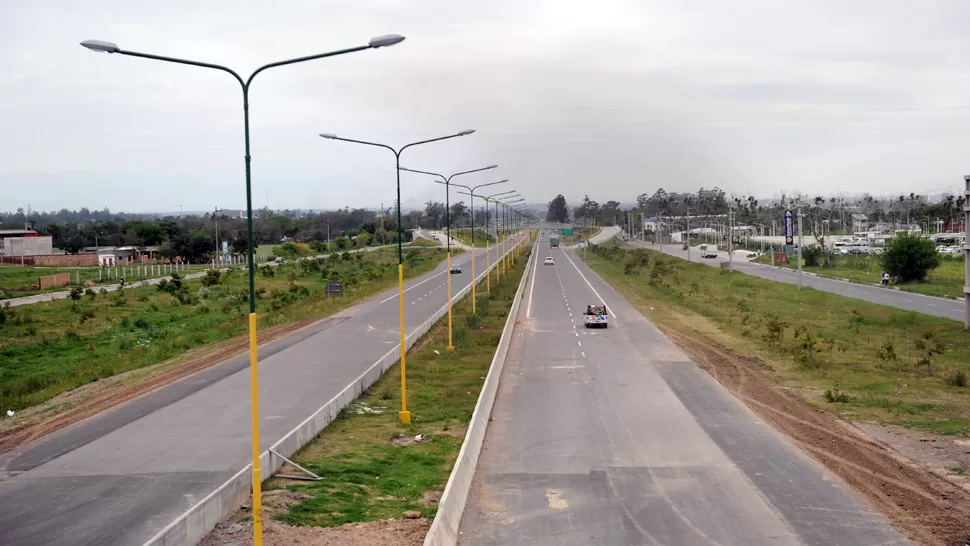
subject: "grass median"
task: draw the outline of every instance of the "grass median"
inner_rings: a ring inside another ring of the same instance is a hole
[[[292,457],[296,462],[324,478],[318,482],[302,482],[285,479],[270,479],[266,485],[269,498],[295,498],[299,502],[280,508],[268,507],[274,520],[287,525],[274,528],[273,535],[284,536],[290,526],[334,527],[349,523],[399,519],[406,511],[422,518],[432,518],[437,511],[437,503],[456,459],[483,383],[496,350],[527,260],[523,256],[500,282],[493,282],[490,296],[485,295],[484,284],[479,287],[476,314],[472,315],[470,298],[466,297],[454,307],[453,334],[454,352],[447,352],[447,317],[441,319],[407,354],[409,410],[413,412],[411,425],[400,425],[397,413],[400,408],[400,363],[396,364],[362,396],[347,408],[314,440]],[[244,513],[235,520],[249,521]]]
[[[113,376],[171,360],[191,349],[237,337],[247,330],[248,282],[245,270],[236,270],[199,279],[177,281],[107,293],[92,289],[76,293],[76,298],[0,310],[0,411],[18,410],[40,404],[62,393]],[[288,263],[278,267],[260,266],[256,275],[257,307],[260,329],[324,317],[397,284],[397,249],[382,249],[374,252],[334,254],[327,258]],[[405,253],[405,275],[410,278],[430,271],[446,257],[439,249],[407,249]],[[323,292],[327,281],[341,281],[345,287],[343,296],[328,296]],[[0,431],[23,424],[9,419],[0,422]]]
[[[970,338],[959,322],[865,302],[807,288],[800,291],[794,286],[694,264],[650,250],[600,246],[589,253],[587,263],[652,321],[685,335],[713,340],[739,353],[756,357],[766,364],[772,378],[816,406],[854,421],[873,421],[951,435],[970,436],[970,396],[967,363],[970,358]]]

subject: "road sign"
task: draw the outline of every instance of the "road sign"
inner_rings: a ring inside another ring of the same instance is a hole
[[[572,236],[574,231],[570,228],[562,228],[561,231],[561,235],[564,236]]]
[[[793,245],[794,241],[793,213],[791,210],[786,210],[785,215],[785,244],[789,246]]]

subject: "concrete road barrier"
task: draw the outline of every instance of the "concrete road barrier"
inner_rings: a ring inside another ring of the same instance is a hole
[[[423,546],[453,546],[457,543],[459,526],[467,501],[499,385],[501,375],[510,344],[516,316],[518,312],[528,277],[535,272],[530,267],[537,254],[533,251],[527,264],[526,272],[521,279],[497,348],[484,383],[458,456],[440,501],[436,515]]]
[[[179,546],[196,545],[218,524],[230,516],[249,499],[251,491],[251,464],[242,469],[220,487],[200,501],[146,542],[144,546]],[[400,359],[400,347],[396,346],[373,364],[352,383],[316,411],[299,425],[261,454],[260,460],[261,474],[268,480],[285,462],[270,451],[289,457],[312,440],[337,417],[340,411],[358,397]],[[441,318],[447,313],[447,303],[438,310],[426,321],[406,337],[405,345],[408,350]],[[463,509],[475,463],[484,437],[484,429],[482,429],[466,487],[461,498],[461,509]],[[512,323],[526,275],[524,275],[506,325],[507,330]],[[452,303],[459,301],[472,290],[471,283],[453,296]],[[496,267],[493,265],[476,277],[475,284]],[[503,342],[507,348],[507,336],[503,330]],[[461,516],[460,510],[454,530]],[[494,391],[490,398],[494,402]]]

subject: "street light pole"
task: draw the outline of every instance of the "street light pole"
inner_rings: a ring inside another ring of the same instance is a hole
[[[398,269],[399,285],[400,350],[402,395],[401,400],[402,408],[399,414],[399,421],[403,424],[411,424],[411,414],[407,407],[406,372],[406,347],[403,280],[403,248],[402,209],[400,185],[400,173],[402,169],[400,165],[400,156],[406,148],[428,143],[469,135],[475,132],[474,130],[465,130],[454,134],[410,143],[397,149],[384,144],[340,137],[330,133],[321,133],[320,136],[326,139],[346,142],[382,148],[389,150],[395,155],[396,164],[395,164],[397,200],[398,245],[399,265]]]
[[[451,291],[450,262],[451,257],[450,246],[450,230],[449,211],[450,205],[449,200],[450,184],[469,190],[467,194],[471,197],[471,228],[472,298],[472,314],[476,313],[475,253],[474,233],[474,191],[479,188],[508,182],[507,179],[495,182],[483,184],[472,187],[451,182],[454,177],[466,174],[497,168],[497,165],[491,165],[486,167],[455,173],[447,177],[438,173],[405,168],[400,169],[409,172],[440,177],[441,181],[434,182],[446,185],[446,223],[449,230],[447,234],[448,262],[449,273],[448,282],[448,304],[449,326],[449,337],[448,350],[453,352],[452,335],[452,295]]]
[[[235,71],[222,65],[138,52],[123,50],[115,43],[97,40],[88,40],[80,43],[86,48],[96,52],[116,54],[213,69],[225,72],[234,77],[241,86],[243,102],[246,192],[247,214],[247,241],[249,297],[249,337],[252,431],[252,469],[254,546],[262,546],[261,472],[259,442],[258,387],[258,364],[257,351],[253,233],[251,183],[250,127],[249,120],[249,92],[252,82],[256,75],[268,69],[302,62],[395,45],[406,39],[402,36],[394,34],[372,38],[366,45],[269,63],[258,68],[245,80]]]
[[[516,190],[509,190],[509,191],[497,193],[487,196],[479,196],[487,202],[485,208],[486,218],[486,235],[488,235],[489,217],[489,200],[502,195],[514,194]],[[495,246],[496,256],[498,255],[499,241],[499,237],[497,219],[497,203],[496,206],[496,216],[495,220],[496,224],[495,234],[496,242]],[[486,273],[486,285],[487,293],[490,297],[490,283],[491,273]],[[488,245],[486,245],[486,271],[492,265],[490,259],[488,249]],[[496,266],[496,274],[498,269]]]
[[[492,200],[496,203],[496,214],[498,219],[498,204],[503,206],[501,219],[502,225],[502,232],[504,236],[508,230],[507,215],[507,202],[503,202],[507,199],[518,198],[519,194],[514,194]],[[500,266],[496,266],[496,275],[497,281],[501,279],[501,274],[505,273],[507,269],[507,257],[506,255],[508,244],[506,240],[508,238],[503,236],[501,243],[502,245],[502,260]]]

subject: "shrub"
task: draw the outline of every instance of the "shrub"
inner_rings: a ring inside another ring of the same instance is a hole
[[[466,317],[466,322],[469,329],[474,330],[480,328],[482,324],[482,319],[476,314],[467,314]]]
[[[143,316],[139,316],[134,322],[134,326],[139,329],[145,330],[149,329],[151,325],[147,319]]]
[[[148,303],[148,307],[152,312],[156,312],[159,310],[159,306],[158,301],[154,298],[152,298]]]
[[[96,315],[95,309],[85,309],[81,314],[79,318],[80,324],[84,324],[88,320],[94,319]]]
[[[121,326],[126,329],[130,327],[131,323],[130,319],[128,316],[124,316],[121,320]]]
[[[309,248],[316,252],[323,252],[325,249],[325,244],[321,241],[315,241],[317,240],[309,242]]]
[[[65,335],[68,339],[72,340],[76,340],[80,338],[79,334],[76,329],[72,328],[74,327],[70,327],[65,331]]]
[[[827,402],[832,403],[841,403],[843,404],[851,402],[851,397],[847,394],[839,391],[838,387],[834,387],[825,391],[824,396]]]
[[[217,285],[220,283],[221,273],[217,270],[213,269],[207,271],[205,276],[202,277],[201,282],[204,287],[212,287]]]
[[[963,370],[958,370],[949,377],[947,381],[949,385],[966,388],[968,383],[967,374]]]
[[[86,295],[91,299],[95,299],[97,295],[95,291],[88,287],[85,291],[85,295]]]
[[[82,298],[84,293],[82,288],[78,287],[72,287],[69,292],[69,296],[71,300],[77,301]]]
[[[913,235],[904,233],[897,236],[889,241],[882,255],[882,265],[887,272],[901,282],[924,281],[929,271],[940,265],[940,257],[932,241],[919,235]]]

